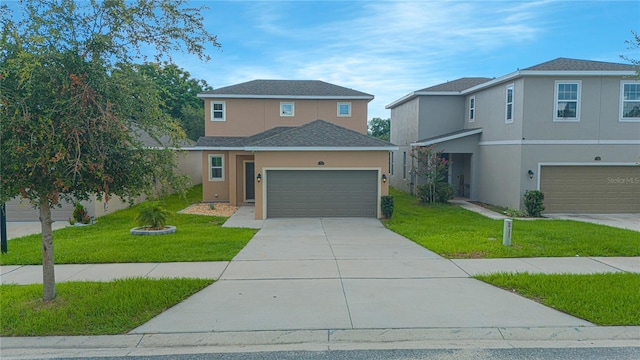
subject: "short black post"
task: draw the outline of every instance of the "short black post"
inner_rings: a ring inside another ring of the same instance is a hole
[[[6,214],[6,210],[5,203],[2,203],[0,206],[0,249],[2,253],[6,253],[8,252],[7,241],[7,233]]]

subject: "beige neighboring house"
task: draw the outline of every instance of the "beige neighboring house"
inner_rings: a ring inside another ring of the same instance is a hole
[[[227,202],[232,205],[255,204],[255,219],[285,217],[381,217],[380,198],[388,193],[389,152],[398,149],[390,143],[367,136],[367,107],[374,95],[319,81],[267,80],[255,80],[198,94],[205,101],[205,137],[200,138],[193,150],[202,150],[203,200],[207,202]]]
[[[178,161],[178,171],[188,176],[193,184],[200,184],[202,181],[202,152],[191,148],[192,143],[184,142]],[[96,218],[128,207],[129,203],[116,196],[111,196],[109,201],[99,200],[93,194],[89,200],[80,202],[86,209],[89,215]],[[6,203],[6,207],[7,221],[39,221],[39,211],[31,206],[28,200],[17,197]],[[60,206],[52,209],[52,220],[57,221],[66,221],[71,217],[76,203],[61,200]],[[155,140],[145,134],[138,134],[141,141],[150,148],[163,147],[162,143]]]

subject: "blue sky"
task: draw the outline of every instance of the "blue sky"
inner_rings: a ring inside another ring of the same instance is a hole
[[[376,98],[369,105],[369,118],[391,116],[384,106],[412,91],[467,76],[499,77],[517,70],[560,57],[616,62],[622,62],[620,54],[640,60],[640,50],[629,50],[625,40],[632,39],[631,30],[640,31],[640,1],[574,1],[570,0],[512,1],[275,1],[192,1],[190,5],[210,7],[203,13],[209,31],[217,35],[223,49],[210,48],[211,61],[204,63],[192,56],[174,54],[174,61],[196,78],[203,79],[216,88],[256,79],[318,79],[373,94]]]

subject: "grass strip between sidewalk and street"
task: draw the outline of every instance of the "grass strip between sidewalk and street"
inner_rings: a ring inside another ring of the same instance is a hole
[[[139,278],[132,278],[105,282],[70,282],[57,284],[57,297],[49,302],[42,302],[42,285],[0,285],[0,302],[2,313],[0,320],[0,335],[5,336],[43,336],[66,335],[109,335],[124,334],[148,321],[157,315],[211,284],[214,280],[200,279],[163,279],[155,280]]]
[[[497,273],[486,275],[476,276],[477,279],[516,293],[545,305],[574,316],[602,326],[640,326],[640,274],[628,273],[615,273],[580,275],[562,274]]]
[[[535,220],[513,220],[512,235],[512,246],[502,246],[503,221],[490,219],[481,215],[452,204],[421,204],[410,194],[393,189],[389,189],[394,198],[395,208],[392,218],[384,221],[385,227],[445,257],[454,259],[469,258],[561,257],[588,256],[640,256],[640,237],[636,231],[574,221],[541,219]]]
[[[242,228],[226,228],[220,227],[228,218],[211,216],[180,214],[176,212],[202,200],[202,185],[191,188],[188,192],[186,200],[175,195],[170,196],[164,200],[164,207],[171,212],[167,224],[177,227],[176,233],[158,236],[134,236],[129,233],[130,229],[137,226],[134,220],[138,212],[138,206],[121,210],[97,219],[95,224],[88,226],[71,226],[53,231],[53,240],[56,264],[121,263],[156,262],[230,261],[249,241],[258,230]],[[10,240],[8,253],[0,256],[0,265],[37,265],[42,263],[41,235],[37,234]]]

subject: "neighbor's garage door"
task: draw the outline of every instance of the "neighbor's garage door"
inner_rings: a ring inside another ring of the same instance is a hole
[[[39,210],[32,207],[29,204],[28,200],[18,198],[14,198],[5,204],[6,210],[7,221],[39,221]],[[62,200],[61,203],[61,208],[56,207],[52,209],[52,220],[57,221],[61,221],[68,220],[72,215],[75,205]]]
[[[282,217],[377,217],[378,172],[373,170],[268,170],[267,175],[267,218]]]
[[[540,190],[544,193],[544,204],[546,212],[591,213],[621,213],[640,212],[640,167],[633,166],[541,166]]]

